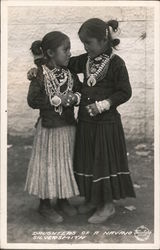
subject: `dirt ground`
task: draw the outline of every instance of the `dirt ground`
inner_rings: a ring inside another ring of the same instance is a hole
[[[125,200],[116,201],[116,212],[115,216],[104,223],[95,225],[91,224],[88,224],[87,219],[90,215],[78,215],[74,217],[68,217],[64,216],[64,222],[58,225],[47,223],[37,212],[39,202],[37,198],[29,195],[24,191],[24,187],[28,164],[31,153],[33,137],[25,139],[18,137],[9,137],[8,140],[8,211],[7,217],[8,221],[8,243],[63,243],[77,243],[81,244],[88,243],[137,243],[135,244],[153,243],[154,231],[154,187],[153,182],[154,170],[153,145],[152,141],[127,141],[128,157],[130,169],[136,193],[136,199],[132,198],[128,198]],[[149,237],[137,236],[137,229],[141,226],[140,230],[143,231],[145,225],[149,232]],[[76,206],[84,201],[82,198],[74,198],[69,201]],[[61,234],[61,239],[58,238]],[[64,235],[69,237],[62,237]]]

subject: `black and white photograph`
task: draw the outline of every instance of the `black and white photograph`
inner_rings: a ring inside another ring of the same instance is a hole
[[[27,1],[2,0],[1,9],[1,167],[1,249],[160,249],[160,243],[160,188],[159,184],[160,160],[160,116],[159,112],[160,104],[159,67],[160,22],[159,23],[160,6],[159,1],[52,1],[37,0]]]

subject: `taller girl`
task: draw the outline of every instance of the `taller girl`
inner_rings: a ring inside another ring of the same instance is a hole
[[[86,202],[85,206],[80,207],[80,212],[86,212],[96,206],[96,212],[87,220],[91,223],[99,223],[104,221],[110,217],[115,211],[113,200],[129,197],[135,197],[135,195],[128,167],[126,147],[123,129],[120,115],[117,109],[119,105],[129,100],[131,96],[131,88],[125,62],[117,55],[113,54],[112,48],[119,44],[120,40],[113,38],[118,28],[118,22],[113,20],[106,23],[98,18],[94,18],[86,21],[80,28],[78,33],[81,40],[87,53],[70,59],[69,67],[72,72],[77,73],[84,73],[84,79],[81,91],[81,99],[78,118],[79,118],[76,139],[74,167],[76,178],[81,195],[85,196]]]

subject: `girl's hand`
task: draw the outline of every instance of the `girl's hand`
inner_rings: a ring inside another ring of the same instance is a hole
[[[92,116],[96,116],[97,114],[101,114],[102,112],[107,111],[110,109],[111,105],[111,101],[108,99],[101,101],[97,102],[97,101],[94,103],[87,106],[86,105],[87,110],[91,117]]]
[[[87,106],[86,107],[86,108],[88,112],[91,117],[96,116],[98,113],[99,115],[99,112],[95,103],[91,104]]]
[[[31,81],[31,80],[37,76],[37,73],[38,69],[36,68],[32,68],[28,71],[27,75],[27,79]]]
[[[77,97],[74,93],[70,92],[65,95],[66,96],[61,97],[62,105],[65,107],[69,107],[73,105],[77,102]]]

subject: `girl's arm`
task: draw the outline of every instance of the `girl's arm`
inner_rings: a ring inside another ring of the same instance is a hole
[[[115,67],[113,74],[114,76],[114,85],[115,83],[114,90],[115,90],[113,94],[109,97],[106,99],[102,101],[96,102],[87,106],[88,113],[92,116],[94,116],[98,114],[108,110],[113,106],[117,107],[119,105],[129,100],[132,94],[131,86],[130,83],[127,69],[123,60],[118,62],[118,67]]]
[[[79,78],[76,74],[72,74],[74,82],[73,87],[73,91],[74,93],[77,92],[81,93],[82,83],[79,79]]]
[[[45,92],[44,85],[42,80],[43,80],[42,74],[41,74],[40,70],[38,70],[37,77],[33,79],[32,80],[30,84],[27,98],[28,104],[31,108],[36,109],[53,109],[53,108],[50,103],[49,99]]]
[[[72,57],[70,58],[68,66],[67,66],[70,71],[71,71],[73,75],[74,74],[84,73],[85,68],[87,60],[87,54],[81,54],[83,55]],[[32,80],[35,76],[36,78],[37,72],[37,68],[31,68],[27,73],[27,78],[28,80]]]
[[[87,53],[86,53],[84,54],[83,54],[79,56],[71,57],[69,61],[68,67],[71,72],[76,74],[83,73],[84,73],[85,68],[87,60]]]
[[[109,99],[111,106],[117,106],[123,103],[124,103],[130,99],[132,94],[132,91],[130,83],[127,69],[125,65],[125,63],[123,63],[116,71],[114,75],[115,83],[115,93],[110,96]]]
[[[79,78],[76,74],[72,74],[74,81],[73,89],[72,90],[74,94],[75,99],[74,104],[76,106],[78,106],[80,103],[81,97],[81,93],[82,83],[79,79]]]

